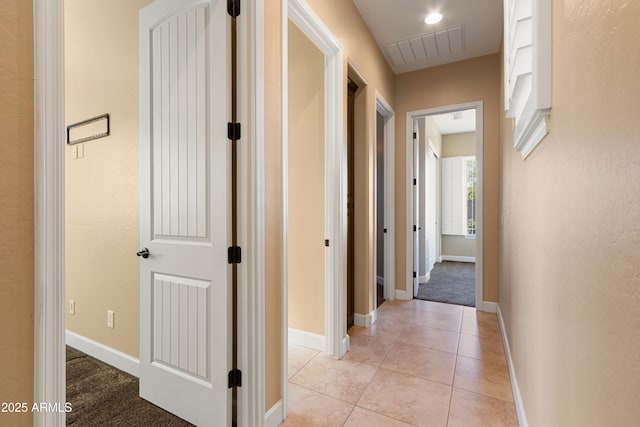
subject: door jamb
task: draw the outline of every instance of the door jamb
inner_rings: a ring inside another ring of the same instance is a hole
[[[383,96],[376,91],[376,111],[384,117],[384,220],[387,232],[384,238],[384,282],[383,286],[385,299],[391,301],[395,300],[395,166],[395,114],[393,109]],[[373,240],[377,242],[377,238]]]
[[[64,242],[64,83],[63,0],[34,0],[34,261],[34,402],[66,402],[66,395],[64,268],[65,263]],[[239,293],[241,364],[241,368],[250,372],[239,396],[242,409],[239,416],[250,425],[263,426],[265,421],[264,400],[264,226],[264,115],[263,0],[248,0],[239,25],[240,45],[247,49],[247,55],[239,55],[241,115],[252,143],[240,144],[239,159],[239,181],[245,198],[239,200],[239,214],[241,223],[240,244],[248,248],[248,262],[240,264],[239,287],[247,291]],[[66,426],[65,412],[34,412],[34,426]]]
[[[348,349],[348,336],[346,332],[346,304],[345,291],[346,269],[346,194],[344,186],[346,182],[345,169],[343,162],[344,140],[343,117],[344,84],[343,79],[343,49],[341,45],[311,8],[302,0],[287,0],[287,16],[316,46],[325,55],[325,184],[325,234],[330,243],[325,252],[325,330],[326,354],[333,358],[342,358]],[[287,176],[287,145],[283,144],[283,176]],[[283,68],[288,66],[287,45],[283,52]],[[283,116],[283,134],[288,133],[288,118]],[[287,197],[286,188],[283,188],[284,214],[286,216]],[[283,295],[287,294],[287,282],[283,279]],[[282,32],[287,32],[288,21],[284,21]],[[287,87],[287,82],[283,82],[283,89]],[[283,98],[283,104],[287,104],[288,100]],[[286,229],[283,237],[286,238]]]
[[[483,110],[483,101],[472,102],[433,108],[407,112],[406,117],[406,171],[405,176],[407,185],[405,187],[407,201],[406,212],[406,255],[405,278],[412,278],[413,258],[408,255],[413,253],[413,243],[411,235],[413,231],[409,226],[412,222],[413,206],[411,178],[413,170],[413,153],[412,146],[413,120],[426,116],[448,113],[462,110],[475,109],[476,113],[476,162],[477,166],[476,209],[476,221],[477,225],[476,236],[476,308],[481,311],[488,311],[490,307],[485,308],[483,297],[483,233],[484,229],[483,214],[483,183],[484,179],[483,158],[484,135]],[[409,281],[406,282],[407,290],[403,294],[403,299],[413,299],[413,285],[409,288]]]

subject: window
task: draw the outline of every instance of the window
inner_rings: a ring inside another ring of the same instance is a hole
[[[458,157],[442,158],[442,177],[442,234],[449,235],[463,235],[471,238],[475,237],[476,231],[475,197],[476,189],[476,158],[472,157]]]
[[[547,118],[551,111],[551,26],[552,0],[504,0],[504,61],[505,107],[507,117],[515,119],[514,138],[514,145],[525,159],[548,133]]]

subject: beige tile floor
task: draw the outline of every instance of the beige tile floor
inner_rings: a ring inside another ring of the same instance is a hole
[[[291,345],[289,349],[289,416],[282,426],[305,427],[323,427],[344,426],[350,427],[451,426],[517,426],[517,421],[506,360],[496,315],[477,311],[473,308],[417,300],[385,302],[378,310],[378,319],[371,328],[352,327],[349,331],[351,349],[342,360],[333,360],[314,350]]]

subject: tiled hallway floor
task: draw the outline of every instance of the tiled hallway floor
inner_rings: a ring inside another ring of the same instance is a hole
[[[331,359],[316,351],[291,345],[289,349],[289,416],[282,426],[345,426],[349,427],[442,426],[517,426],[517,422],[510,381],[496,314],[478,312],[473,308],[417,300],[385,302],[378,310],[378,319],[370,329],[354,327],[349,330],[351,349],[342,360]]]

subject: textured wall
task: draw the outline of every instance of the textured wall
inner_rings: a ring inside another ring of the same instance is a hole
[[[484,100],[484,166],[483,215],[484,222],[483,249],[483,281],[485,301],[498,301],[498,243],[499,203],[499,111],[500,55],[494,54],[455,63],[398,75],[396,79],[396,149],[395,153],[396,181],[396,288],[404,290],[411,280],[406,274],[406,172],[406,112],[476,101]]]
[[[513,148],[511,120],[502,119],[501,177],[500,304],[508,334],[516,373],[530,426],[636,426],[640,421],[638,394],[640,387],[640,147],[640,85],[638,79],[640,64],[640,3],[619,0],[602,1],[554,1],[553,12],[553,85],[550,133],[525,161]]]
[[[33,47],[32,2],[14,0],[0,2],[0,237],[0,330],[0,402],[31,402],[33,398],[33,201]],[[23,426],[32,425],[32,414],[14,414],[0,413],[0,425]]]
[[[99,0],[65,0],[65,122],[69,124],[105,113],[111,114],[111,136],[84,143],[84,158],[73,159],[70,145],[65,149],[66,297],[76,301],[76,315],[66,314],[67,329],[136,357],[139,351],[139,286],[138,259],[135,255],[138,246],[138,13],[150,0],[119,0],[108,2]],[[106,310],[115,310],[115,329],[106,327]]]

